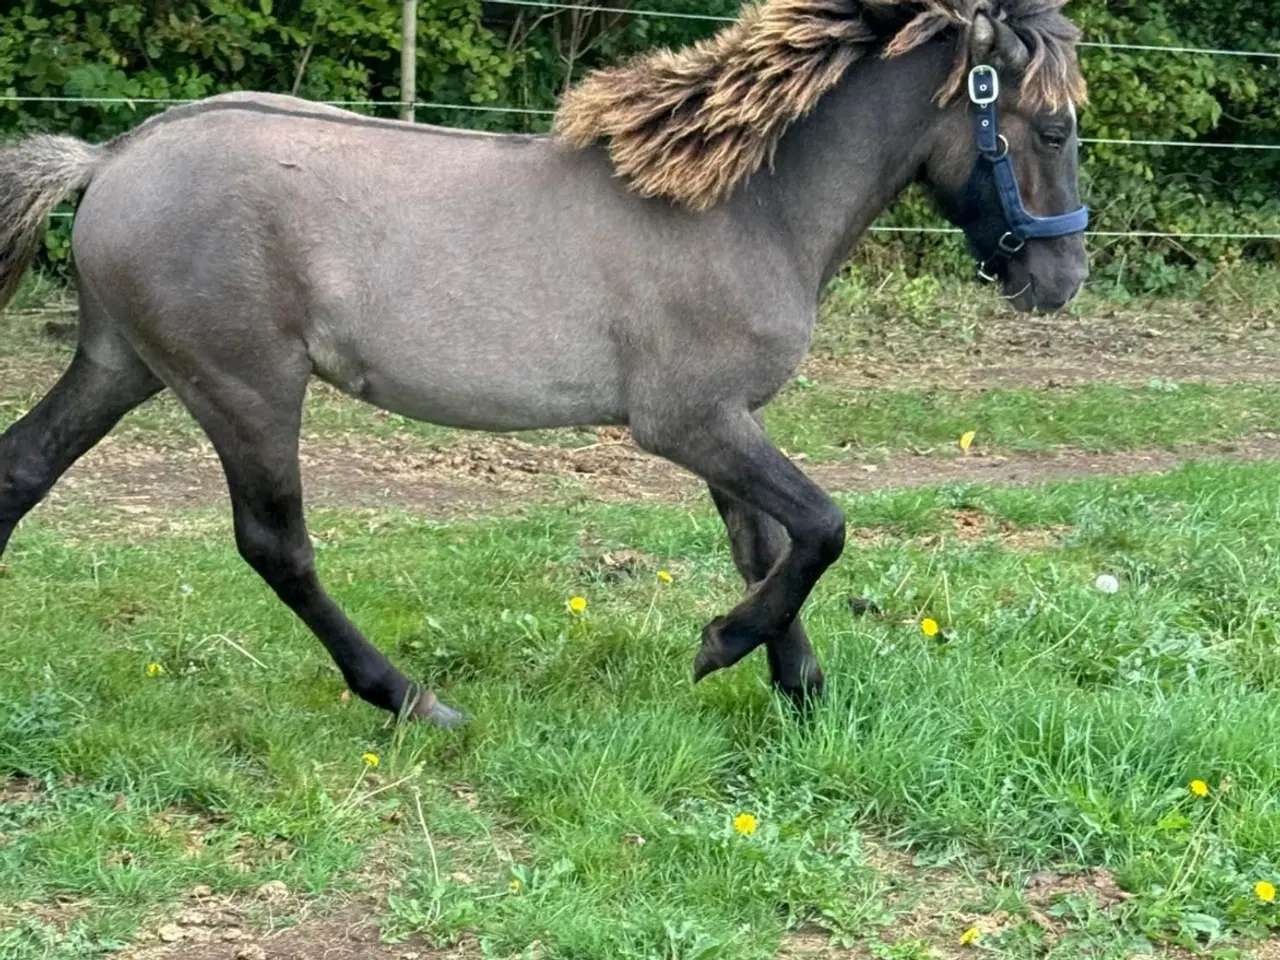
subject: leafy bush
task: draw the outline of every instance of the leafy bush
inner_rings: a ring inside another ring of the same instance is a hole
[[[0,97],[112,97],[134,102],[98,104],[0,101],[0,135],[53,128],[96,140],[115,135],[165,105],[137,101],[195,98],[238,88],[296,93],[315,100],[398,100],[399,0],[20,0],[0,17]],[[587,69],[657,45],[681,46],[709,33],[718,25],[701,20],[539,9],[478,0],[420,0],[418,98],[430,102],[550,109],[567,84]],[[1093,100],[1081,118],[1084,136],[1109,139],[1185,140],[1239,144],[1280,143],[1280,60],[1090,48],[1083,54]],[[1098,145],[1085,148],[1085,186],[1097,230],[1187,233],[1280,233],[1280,152]],[[1280,7],[1271,0],[1120,2],[1077,0],[1072,14],[1093,40],[1162,46],[1223,47],[1280,52]],[[1275,262],[1280,243],[1267,241],[1101,238],[1093,244],[1097,272],[1133,293],[1148,293],[1207,278],[1242,261]],[[861,257],[887,259],[908,269],[968,271],[970,264],[954,237],[907,235],[868,244]],[[420,120],[493,129],[540,129],[545,115],[423,108]],[[665,12],[732,17],[735,0],[653,0]],[[923,197],[911,196],[884,220],[891,225],[937,224]],[[66,237],[53,230],[48,247],[52,260],[66,255]]]

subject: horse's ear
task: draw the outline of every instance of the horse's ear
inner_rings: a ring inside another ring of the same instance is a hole
[[[1001,21],[990,21],[994,29],[994,36],[992,56],[999,67],[1016,76],[1021,76],[1032,59],[1030,51],[1024,42],[1011,27]]]
[[[972,66],[991,62],[990,58],[997,41],[996,25],[994,21],[984,13],[977,13],[974,17],[969,37],[969,61]]]
[[[979,11],[974,17],[969,40],[969,62],[973,65],[986,63],[1019,76],[1030,61],[1030,52],[1014,30],[1005,23]]]

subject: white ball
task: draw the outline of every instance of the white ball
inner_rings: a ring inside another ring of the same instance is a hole
[[[1107,594],[1114,594],[1118,592],[1120,585],[1117,578],[1109,574],[1100,574],[1095,581],[1095,587],[1100,591]]]

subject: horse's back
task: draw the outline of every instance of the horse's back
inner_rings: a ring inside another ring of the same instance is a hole
[[[280,95],[234,92],[170,110],[111,143],[109,159],[85,193],[78,212],[74,243],[81,268],[113,274],[135,270],[203,273],[229,259],[237,267],[256,257],[305,256],[319,245],[340,247],[348,258],[375,257],[384,264],[395,257],[380,242],[395,237],[412,240],[413,219],[428,221],[435,234],[465,235],[469,222],[493,213],[507,194],[521,189],[518,180],[538,180],[554,147],[546,139],[462,134],[443,129],[367,118],[340,109]],[[538,197],[537,184],[527,184],[524,195]],[[543,154],[543,162],[528,163],[531,153]]]

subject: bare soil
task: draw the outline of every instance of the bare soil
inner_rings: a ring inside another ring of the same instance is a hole
[[[572,499],[606,502],[682,500],[702,495],[702,485],[692,475],[635,447],[625,438],[606,435],[599,443],[575,449],[533,444],[509,437],[488,437],[459,441],[438,452],[415,442],[350,435],[338,441],[304,438],[302,454],[304,485],[309,506],[324,508],[403,508],[438,518],[500,513],[538,502]],[[1237,443],[1106,453],[1061,449],[1049,455],[991,455],[977,450],[966,456],[897,455],[876,463],[800,464],[814,480],[828,490],[862,493],[885,489],[948,483],[1030,484],[1095,475],[1122,475],[1162,472],[1199,459],[1264,460],[1280,457],[1280,438],[1256,436]],[[223,506],[228,500],[218,460],[206,443],[188,450],[156,447],[110,436],[70,471],[51,494],[45,510],[77,505],[140,516],[174,510]]]
[[[292,904],[283,913],[263,919],[255,908],[231,898],[195,895],[177,917],[140,936],[138,943],[125,954],[126,960],[470,960],[480,955],[475,945],[466,940],[444,951],[432,948],[416,937],[394,944],[384,943],[374,902],[365,900],[323,901],[302,905]]]

